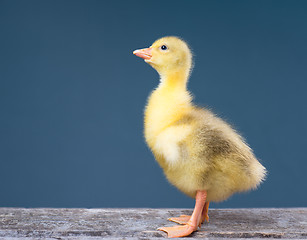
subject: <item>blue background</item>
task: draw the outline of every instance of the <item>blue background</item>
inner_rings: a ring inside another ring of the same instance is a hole
[[[260,1],[142,1],[50,1],[28,1],[0,0],[0,9],[0,206],[39,207],[193,207],[195,201],[185,196],[169,184],[145,144],[143,136],[143,110],[148,94],[158,83],[158,74],[148,65],[132,54],[134,49],[150,46],[153,41],[165,35],[177,35],[188,41],[195,54],[195,66],[189,85],[197,103],[209,107],[220,116],[232,124],[245,137],[269,172],[267,180],[257,191],[235,195],[226,202],[211,205],[215,207],[307,207],[307,163],[306,159],[307,85],[307,1],[264,0]]]

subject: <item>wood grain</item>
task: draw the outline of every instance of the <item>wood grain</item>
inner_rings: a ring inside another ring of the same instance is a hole
[[[167,218],[184,214],[191,215],[192,209],[57,209],[39,208],[35,209],[15,208],[0,208],[0,239],[70,239],[100,239],[104,238],[115,239],[151,239],[166,238],[166,233],[155,230],[159,227],[176,225],[174,223],[167,221]],[[208,238],[212,239],[231,238],[258,238],[307,239],[307,208],[267,209],[213,209],[209,210],[210,222],[203,224],[202,228],[190,236],[189,239],[204,239]]]

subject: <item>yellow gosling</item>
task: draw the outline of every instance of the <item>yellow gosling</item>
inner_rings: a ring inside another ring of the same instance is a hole
[[[188,236],[200,226],[205,220],[209,221],[208,214],[209,202],[213,201],[218,202],[226,199],[234,193],[245,191],[256,188],[265,178],[266,170],[257,160],[252,151],[241,136],[225,122],[206,109],[200,108],[193,105],[191,95],[186,88],[192,65],[192,54],[187,44],[182,40],[176,37],[164,37],[153,43],[151,47],[134,51],[135,55],[142,58],[160,74],[160,84],[150,95],[145,111],[145,138],[147,143],[164,172],[167,179],[182,192],[196,199],[195,207],[192,216],[183,216],[168,219],[183,226],[165,227],[159,229],[168,233],[168,237],[181,237]]]

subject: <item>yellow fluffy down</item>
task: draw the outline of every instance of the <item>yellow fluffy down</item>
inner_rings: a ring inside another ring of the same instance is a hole
[[[226,123],[208,110],[196,107],[191,102],[192,98],[186,87],[192,63],[192,55],[186,43],[177,37],[167,37],[157,40],[152,46],[152,58],[147,62],[159,72],[161,78],[158,88],[150,95],[145,111],[145,139],[169,181],[187,195],[194,197],[197,190],[207,190],[207,201],[221,201],[226,199],[234,193],[256,188],[265,178],[266,170],[257,160],[251,150],[239,134]],[[161,50],[162,45],[167,45],[167,52]]]

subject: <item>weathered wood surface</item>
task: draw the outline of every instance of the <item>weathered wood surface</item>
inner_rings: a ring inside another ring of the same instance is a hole
[[[155,230],[159,227],[176,225],[174,223],[167,221],[168,217],[178,216],[182,214],[191,215],[192,209],[35,209],[13,208],[0,208],[0,239],[88,239],[92,240],[105,238],[114,239],[151,239],[166,238],[166,233]],[[295,208],[291,209],[209,209],[210,223],[203,224],[202,228],[191,235],[190,239],[208,238],[212,239],[231,238],[302,238],[307,239],[307,208]]]

